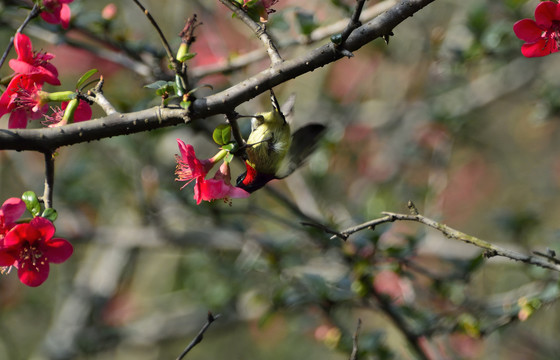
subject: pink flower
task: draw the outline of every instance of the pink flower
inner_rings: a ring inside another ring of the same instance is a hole
[[[17,268],[20,281],[26,285],[34,287],[41,285],[47,278],[50,270],[49,263],[61,263],[67,260],[73,254],[73,247],[67,240],[60,238],[52,238],[55,232],[55,227],[48,219],[41,217],[35,217],[28,223],[19,224],[15,226],[8,232],[4,238],[4,246],[0,250],[0,266],[13,266]]]
[[[73,2],[73,0],[43,0],[42,2],[44,9],[40,14],[43,19],[47,22],[53,24],[61,24],[64,29],[67,29],[70,21],[71,13],[70,7],[66,4]]]
[[[203,180],[197,182],[198,186],[195,186],[195,190],[194,197],[199,205],[202,200],[209,201],[223,199],[227,201],[232,198],[246,198],[250,196],[250,193],[240,188],[231,185],[230,181],[231,177],[230,178],[229,164],[225,161],[220,167],[213,179]]]
[[[52,108],[54,112],[49,116],[45,116],[45,121],[41,122],[45,125],[48,125],[48,127],[56,127],[66,125],[66,121],[63,121],[64,114],[69,102],[65,101],[61,103],[61,107]],[[86,101],[80,100],[78,106],[75,111],[72,122],[80,122],[90,120],[92,116],[92,110],[90,105]]]
[[[176,181],[187,181],[181,188],[182,189],[195,179],[198,182],[201,178],[203,179],[214,164],[211,159],[201,161],[196,157],[193,146],[189,144],[185,144],[181,139],[177,139],[178,145],[182,156],[176,155],[177,166],[175,172],[177,176]]]
[[[224,162],[216,174],[213,179],[206,180],[205,177],[218,160],[224,157],[219,154],[213,158],[201,161],[196,156],[192,145],[186,144],[178,138],[177,140],[181,156],[176,155],[177,166],[175,172],[177,176],[176,181],[187,181],[181,188],[182,189],[195,179],[194,194],[194,198],[199,205],[202,200],[209,201],[220,199],[239,198],[248,197],[249,193],[230,184],[230,180],[229,165]]]
[[[3,245],[3,239],[5,235],[12,227],[16,225],[15,223],[21,216],[25,212],[26,206],[23,200],[19,198],[9,198],[4,202],[0,208],[0,249]]]
[[[14,42],[15,49],[18,56],[17,59],[11,59],[9,62],[10,67],[18,74],[26,75],[34,81],[40,84],[46,82],[53,85],[60,85],[57,68],[49,62],[55,56],[49,53],[33,52],[31,40],[25,35],[17,32]]]
[[[522,54],[527,57],[538,57],[545,56],[558,51],[558,46],[560,39],[560,3],[549,1],[539,3],[535,10],[535,20],[529,19],[523,19],[515,23],[513,29],[518,38],[526,42],[521,49]]]
[[[29,119],[38,119],[49,109],[41,93],[42,85],[35,83],[31,78],[26,75],[17,75],[12,78],[6,90],[0,97],[0,117],[9,112],[11,113],[9,120],[8,128],[26,128]]]

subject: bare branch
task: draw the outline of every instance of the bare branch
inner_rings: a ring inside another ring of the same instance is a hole
[[[208,314],[207,321],[206,323],[202,328],[197,335],[185,349],[177,358],[177,360],[182,360],[185,355],[195,346],[203,340],[203,336],[209,327],[220,315],[213,316],[209,311]]]
[[[46,209],[52,208],[53,199],[54,183],[54,156],[53,152],[47,151],[44,153],[45,163],[45,179],[43,199],[44,205]]]
[[[350,360],[357,360],[358,358],[358,337],[361,326],[361,319],[358,319],[358,323],[356,329],[356,330],[352,338],[353,342],[353,347],[352,352],[350,358]]]
[[[112,114],[117,113],[116,109],[113,106],[105,97],[103,94],[102,88],[104,83],[104,79],[101,75],[100,79],[94,89],[90,90],[85,97],[88,100],[95,103],[102,108],[104,112],[108,115]]]
[[[235,70],[246,66],[266,57],[267,53],[264,49],[260,48],[250,52],[216,63],[208,65],[204,65],[191,69],[191,75],[198,78],[213,74]],[[293,39],[283,43],[278,43],[278,48],[287,48],[296,45],[308,45],[325,39],[335,34],[342,32],[347,25],[348,20],[340,20],[338,22],[315,29],[309,36],[302,36],[298,39]],[[363,22],[367,22],[386,11],[398,2],[395,0],[386,0],[370,7],[363,11],[360,20]]]
[[[204,118],[218,114],[226,114],[240,104],[249,100],[275,86],[340,59],[342,56],[333,43],[328,43],[295,59],[285,61],[221,92],[208,97],[195,100],[189,111],[183,109],[158,107],[127,114],[113,114],[103,118],[68,125],[55,129],[21,130],[0,129],[0,149],[43,151],[77,143],[165,127]],[[408,17],[434,1],[435,0],[402,0],[398,5],[360,27],[350,35],[345,44],[346,49],[354,51],[389,32]]]
[[[515,251],[503,248],[473,236],[464,233],[431,219],[419,214],[402,214],[387,212],[383,212],[387,216],[376,219],[342,231],[340,233],[346,236],[365,229],[371,229],[380,224],[398,221],[412,221],[421,223],[437,230],[448,238],[458,240],[478,247],[485,250],[484,256],[489,257],[499,256],[503,257],[548,269],[560,271],[560,264],[556,261],[550,261],[549,257],[544,257],[548,260],[544,260],[540,257],[519,253]]]
[[[38,4],[35,4],[30,12],[24,21],[21,25],[17,30],[16,33],[21,33],[23,30],[32,19],[39,15],[39,13],[40,13]],[[2,67],[9,53],[13,46],[15,38],[16,37],[12,36],[8,45],[1,58],[0,59],[0,68]]]
[[[273,66],[282,63],[282,59],[274,43],[269,35],[266,31],[266,26],[259,24],[254,21],[248,16],[246,12],[241,9],[228,0],[220,0],[220,2],[230,9],[240,19],[250,28],[263,43],[270,58]]]

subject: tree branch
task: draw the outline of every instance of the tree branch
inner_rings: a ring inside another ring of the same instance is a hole
[[[220,0],[220,2],[230,9],[240,19],[250,28],[263,43],[270,58],[273,66],[282,63],[282,59],[275,45],[270,36],[266,31],[265,26],[257,23],[250,18],[247,13],[238,7],[228,0]]]
[[[215,316],[213,316],[209,311],[206,324],[204,325],[197,335],[191,342],[177,358],[177,360],[182,360],[185,355],[195,346],[202,341],[203,337],[204,334],[212,323],[213,322],[220,316],[219,314]]]
[[[44,153],[45,163],[45,179],[43,199],[45,209],[52,208],[53,201],[54,181],[54,155],[51,151],[47,151]]]
[[[485,250],[484,256],[489,257],[499,256],[556,271],[560,271],[560,264],[556,261],[545,260],[540,257],[519,253],[515,251],[503,248],[473,236],[464,233],[431,219],[419,214],[404,214],[384,212],[385,216],[381,218],[375,219],[340,232],[343,238],[362,230],[367,229],[371,229],[380,224],[398,221],[412,221],[421,223],[437,230],[450,239],[458,240],[478,247]],[[339,237],[338,234],[330,238]]]
[[[43,151],[73,144],[115,136],[139,132],[178,124],[229,112],[240,104],[249,100],[275,86],[340,59],[343,55],[338,52],[333,43],[328,43],[295,59],[285,61],[271,69],[267,69],[254,76],[219,93],[194,101],[190,110],[157,107],[128,114],[114,114],[98,119],[67,125],[58,129],[14,130],[4,129],[0,130],[0,149]],[[345,42],[345,48],[350,51],[354,51],[389,32],[400,23],[435,0],[404,0],[386,12],[356,29]]]

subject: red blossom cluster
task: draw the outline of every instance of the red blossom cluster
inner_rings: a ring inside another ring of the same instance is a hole
[[[527,57],[542,57],[559,51],[560,35],[560,3],[553,1],[546,1],[540,3],[535,10],[535,20],[529,19],[523,19],[515,23],[513,29],[518,38],[526,42],[521,49],[522,54]]]
[[[26,208],[25,202],[18,198],[10,198],[4,202],[0,209],[0,267],[13,267],[17,268],[19,280],[26,285],[33,287],[41,285],[48,277],[50,268],[49,263],[61,263],[68,259],[73,253],[73,247],[67,240],[60,238],[54,238],[55,228],[51,221],[43,217],[35,217],[28,222],[17,223],[18,219],[22,216]]]
[[[50,62],[55,56],[46,52],[37,52],[33,51],[31,40],[25,34],[17,33],[14,39],[14,43],[17,58],[9,60],[9,65],[15,73],[6,90],[0,98],[0,117],[10,112],[8,128],[26,128],[28,121],[44,117],[49,109],[47,104],[50,94],[42,90],[43,84],[60,85],[57,68]],[[92,114],[91,109],[86,102],[80,100],[79,109],[74,115],[74,122],[89,120]],[[53,114],[47,117],[47,122],[52,124],[48,126],[56,125],[51,119],[62,119],[63,110],[68,102],[62,104],[61,109],[55,110]]]

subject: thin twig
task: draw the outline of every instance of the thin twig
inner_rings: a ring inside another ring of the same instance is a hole
[[[208,312],[207,322],[206,323],[202,328],[197,335],[191,342],[177,358],[176,360],[182,360],[185,355],[195,346],[203,340],[203,336],[206,331],[209,327],[216,319],[220,317],[220,315],[213,316],[212,313]]]
[[[247,66],[261,60],[267,56],[265,49],[259,48],[247,53],[208,65],[203,65],[192,68],[190,73],[192,77],[199,78],[218,73],[233,71]],[[344,30],[348,22],[347,20],[341,20],[337,22],[317,28],[309,35],[305,36],[301,36],[297,39],[292,39],[278,43],[277,48],[283,49],[299,45],[309,45],[325,39],[335,34],[340,33]],[[366,22],[386,11],[397,3],[397,0],[386,0],[365,9],[362,13],[361,21]]]
[[[358,337],[361,326],[361,319],[358,319],[358,323],[356,329],[356,330],[352,338],[353,342],[353,347],[352,352],[350,358],[350,360],[357,360],[358,358]]]
[[[226,117],[231,127],[231,129],[233,136],[239,147],[243,148],[246,144],[244,139],[242,136],[240,129],[238,125],[237,120],[239,116],[235,111],[233,111],[226,114]]]
[[[366,0],[358,0],[356,7],[353,13],[349,23],[341,34],[340,41],[340,46],[342,46],[347,39],[354,30],[361,26],[360,17]]]
[[[101,75],[100,79],[94,89],[90,90],[87,95],[84,96],[86,99],[95,103],[102,108],[106,115],[110,115],[118,112],[116,110],[113,106],[104,96],[103,93],[102,88],[104,84],[104,79]]]
[[[54,153],[49,151],[44,152],[45,164],[45,179],[43,199],[45,209],[52,208],[53,201],[54,179]]]
[[[551,262],[547,256],[545,260],[540,257],[524,254],[495,245],[473,236],[464,233],[431,219],[419,214],[403,214],[387,212],[383,212],[386,216],[376,219],[367,222],[344,230],[339,233],[348,236],[359,231],[366,229],[371,229],[380,224],[398,221],[412,221],[421,223],[437,230],[448,238],[457,240],[474,245],[487,251],[483,254],[487,257],[502,256],[514,260],[552,270],[560,271],[560,263],[555,261]],[[334,235],[331,239],[335,238],[338,235]]]
[[[24,21],[18,29],[17,28],[16,34],[21,33],[28,23],[40,13],[38,4],[35,4],[34,6]],[[8,45],[1,58],[0,59],[0,68],[2,67],[9,53],[13,46],[15,38],[15,36],[12,36]]]
[[[148,10],[137,0],[133,0],[143,12],[157,32],[159,36],[165,50],[167,54],[168,58],[177,74],[180,75],[178,72],[180,69],[178,61],[176,60],[172,50],[162,31],[157,23]]]
[[[220,2],[230,9],[240,19],[250,28],[263,43],[270,58],[273,66],[277,64],[282,63],[283,61],[272,39],[266,31],[265,26],[257,23],[248,16],[246,12],[228,0],[220,0]]]

